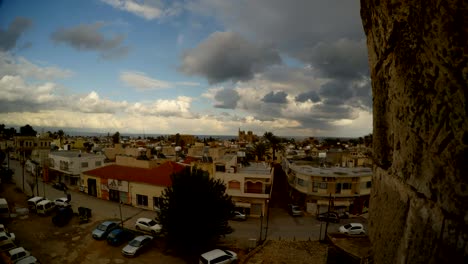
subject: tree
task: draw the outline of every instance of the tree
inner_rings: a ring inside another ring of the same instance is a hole
[[[266,155],[268,147],[265,143],[261,142],[256,142],[258,143],[255,143],[252,150],[252,154],[257,157],[259,161],[262,160],[264,159],[262,158]]]
[[[117,132],[113,134],[112,139],[114,144],[118,144],[120,141],[120,134],[121,133]]]
[[[60,129],[60,130],[57,131],[57,136],[59,140],[59,144],[60,146],[58,147],[63,147],[63,143],[64,135],[65,135],[64,131]]]
[[[22,127],[20,127],[20,135],[25,136],[36,136],[37,134],[37,132],[28,124]]]
[[[273,134],[272,132],[265,132],[265,133],[263,136],[264,139],[268,141],[269,144],[272,149],[272,157],[273,163],[275,160],[275,155],[276,151],[284,151],[284,145],[281,144],[281,139]]]
[[[232,228],[227,224],[234,207],[231,197],[225,193],[226,187],[222,181],[213,179],[205,172],[195,167],[191,170],[190,168],[186,168],[181,172],[172,175],[172,186],[165,189],[162,195],[162,201],[157,218],[162,226],[162,233],[166,235],[167,246],[189,253],[197,253],[214,245],[220,237],[232,232]]]

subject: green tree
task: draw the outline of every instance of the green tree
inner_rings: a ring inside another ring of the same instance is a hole
[[[272,154],[272,160],[274,161],[276,160],[275,155],[277,151],[284,151],[284,145],[281,144],[281,139],[273,134],[272,132],[265,132],[265,134],[263,136],[264,139],[268,141],[269,145],[269,147],[271,147],[273,153]]]
[[[117,132],[113,134],[112,139],[112,140],[114,144],[118,144],[120,141],[120,134],[117,130]]]
[[[188,253],[198,253],[202,250],[205,250],[214,245],[220,237],[232,232],[232,228],[229,226],[228,221],[234,208],[234,205],[230,197],[225,193],[226,188],[223,182],[209,177],[207,173],[195,167],[193,170],[186,168],[181,172],[172,175],[172,186],[165,189],[162,195],[162,203],[158,215],[158,219],[162,227],[162,233],[165,235],[168,246]]]
[[[37,134],[37,132],[28,124],[22,127],[20,127],[20,134],[23,136],[36,136]]]

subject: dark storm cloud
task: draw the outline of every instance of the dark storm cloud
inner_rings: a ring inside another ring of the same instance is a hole
[[[186,52],[182,57],[182,63],[179,69],[186,74],[203,76],[211,83],[216,83],[231,80],[250,80],[256,72],[260,72],[268,66],[281,63],[280,57],[276,50],[270,47],[258,45],[251,43],[238,34],[233,32],[215,32],[196,47]]]
[[[350,80],[354,79],[358,79],[364,76],[368,76],[369,74],[368,60],[365,40],[354,41],[347,39],[341,39],[335,42],[327,43],[322,42],[318,44],[306,54],[302,54],[301,57],[320,71],[324,77]]]
[[[300,94],[297,96],[296,96],[295,100],[299,102],[305,102],[308,100],[310,100],[315,103],[315,102],[319,102],[321,100],[318,94],[315,90],[311,90]]]
[[[56,43],[63,43],[69,45],[75,49],[81,51],[99,51],[104,59],[107,59],[125,56],[128,52],[129,48],[125,46],[121,46],[126,36],[122,35],[115,35],[111,37],[107,37],[99,31],[105,25],[99,22],[92,24],[83,24],[70,28],[61,28],[51,34],[51,39]]]
[[[263,102],[268,103],[274,103],[283,104],[287,102],[286,98],[287,96],[287,94],[285,92],[281,91],[276,93],[272,91],[264,96],[262,100]]]
[[[238,92],[232,89],[225,89],[218,91],[215,96],[216,101],[220,102],[219,103],[214,105],[214,107],[218,108],[231,109],[235,109],[237,105],[238,100],[240,99]]]
[[[6,30],[2,29],[0,29],[0,51],[7,51],[13,49],[16,45],[17,41],[23,32],[28,29],[32,25],[32,21],[30,19],[22,17],[17,17],[11,22],[9,26]]]

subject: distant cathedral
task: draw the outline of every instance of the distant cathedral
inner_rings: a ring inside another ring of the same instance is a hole
[[[248,142],[250,143],[254,142],[257,136],[251,131],[247,131],[247,135],[245,131],[241,131],[239,127],[238,136],[238,141],[241,142]]]

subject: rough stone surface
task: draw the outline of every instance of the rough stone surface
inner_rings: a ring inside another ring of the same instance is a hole
[[[369,230],[374,249],[374,259],[376,263],[468,263],[468,69],[468,1],[462,0],[407,1],[389,0],[361,0],[361,14],[367,41],[374,99],[373,103],[374,127],[373,135],[374,153],[374,176],[371,196]]]

